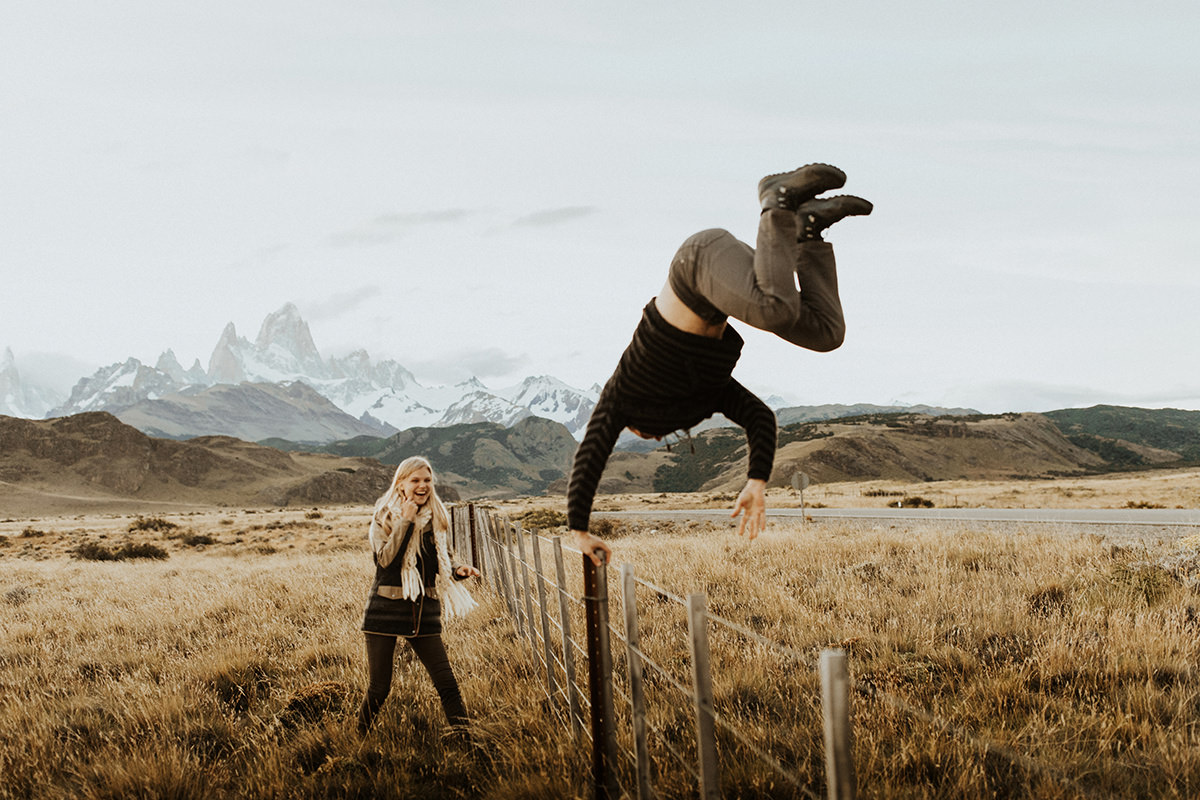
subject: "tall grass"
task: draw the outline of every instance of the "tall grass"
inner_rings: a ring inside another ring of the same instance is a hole
[[[1120,542],[1067,529],[1000,530],[948,523],[909,527],[884,523],[824,522],[799,528],[774,527],[752,544],[708,525],[611,530],[617,558],[672,594],[706,591],[710,610],[784,645],[781,653],[714,624],[710,630],[717,710],[784,765],[804,776],[808,790],[824,793],[818,683],[810,664],[823,646],[843,646],[851,655],[856,766],[861,796],[869,798],[1081,797],[1182,798],[1200,795],[1200,687],[1195,547],[1162,537]],[[359,620],[372,569],[365,549],[192,549],[174,541],[167,561],[81,562],[64,554],[38,561],[0,548],[0,797],[465,797],[552,798],[589,796],[589,754],[549,710],[542,678],[498,600],[476,586],[482,607],[465,621],[448,625],[446,639],[475,728],[476,748],[445,739],[441,706],[420,666],[402,647],[392,695],[369,736],[358,737],[352,721],[365,681]],[[691,758],[691,706],[668,679],[652,678],[647,690],[661,797],[693,797],[695,784],[665,747]],[[685,618],[675,602],[643,586],[638,590],[643,649],[682,683],[689,679]],[[730,798],[802,796],[725,735],[719,742],[726,793]],[[897,710],[892,697],[934,713],[953,730]],[[570,560],[572,591],[579,596],[577,556]],[[614,620],[620,619],[614,570]],[[614,639],[620,675],[624,656]]]

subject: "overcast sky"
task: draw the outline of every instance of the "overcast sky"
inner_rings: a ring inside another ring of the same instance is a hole
[[[326,357],[365,347],[374,359],[395,358],[429,385],[476,376],[496,388],[545,372],[582,388],[606,379],[681,241],[699,228],[722,227],[753,243],[759,177],[816,160],[840,165],[850,176],[845,189],[876,202],[873,216],[843,221],[832,230],[849,333],[841,350],[815,354],[734,322],[748,342],[735,376],[753,389],[805,403],[903,402],[967,406],[990,412],[1111,403],[1200,409],[1200,7],[1193,3],[955,2],[519,2],[105,1],[5,0],[0,16],[0,349],[11,346],[20,369],[56,352],[92,369],[133,356],[151,363],[169,346],[185,366],[207,359],[228,321],[251,340],[266,314],[294,301]]]

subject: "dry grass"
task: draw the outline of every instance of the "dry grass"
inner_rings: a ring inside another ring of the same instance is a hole
[[[132,516],[0,522],[0,797],[470,797],[549,798],[588,796],[589,757],[548,710],[542,679],[498,600],[477,587],[483,607],[446,636],[475,727],[478,751],[444,740],[441,708],[420,665],[402,656],[388,704],[370,736],[359,739],[352,719],[365,679],[358,620],[371,572],[365,545],[365,508],[165,515],[176,527],[137,524]],[[710,523],[617,524],[611,532],[618,559],[675,596],[706,590],[711,610],[785,646],[783,652],[714,625],[711,631],[717,711],[823,795],[818,681],[811,664],[824,646],[843,646],[851,654],[856,742],[860,795],[869,798],[1083,797],[1184,798],[1200,794],[1200,681],[1196,680],[1200,541],[1155,534],[1117,540],[1065,528],[829,521],[798,528],[775,525],[751,544]],[[667,679],[653,678],[647,690],[662,797],[692,797],[695,783],[663,748],[668,743],[689,758],[694,724],[689,704]],[[638,592],[643,647],[676,681],[689,682],[686,621],[678,603],[642,586]],[[725,734],[719,741],[727,797],[801,797]],[[91,563],[71,556],[84,541],[156,543],[170,558]],[[953,726],[957,736],[894,708],[870,690],[927,709]],[[965,737],[994,743],[1033,761],[981,751]],[[619,595],[612,569],[613,621],[619,621]],[[579,596],[578,566],[572,566],[572,592]],[[619,672],[625,662],[614,637]]]
[[[1067,478],[997,481],[946,480],[910,483],[886,480],[813,484],[804,491],[803,501],[809,506],[841,508],[871,508],[893,506],[901,499],[914,496],[929,499],[937,508],[1127,508],[1131,507],[1200,508],[1200,470],[1193,469],[1156,470]],[[736,492],[695,492],[598,495],[595,508],[599,511],[707,508],[731,508]],[[516,514],[530,507],[545,507],[565,512],[565,498],[527,498],[499,502],[500,507]],[[798,507],[801,499],[791,488],[768,489],[768,507]]]

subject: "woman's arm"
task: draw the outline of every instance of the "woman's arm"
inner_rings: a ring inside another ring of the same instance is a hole
[[[375,552],[376,563],[382,567],[388,566],[398,554],[404,552],[412,536],[417,506],[412,501],[403,500],[399,516],[394,514],[390,508],[384,509],[373,516],[370,529],[369,537]],[[382,513],[384,520],[379,519]]]

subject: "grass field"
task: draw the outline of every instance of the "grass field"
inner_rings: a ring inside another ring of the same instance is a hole
[[[372,572],[365,542],[365,508],[164,514],[175,528],[121,515],[0,521],[0,797],[58,798],[325,797],[588,797],[589,753],[550,712],[541,678],[498,599],[476,585],[481,608],[445,635],[475,727],[475,749],[446,739],[440,705],[418,663],[401,656],[391,697],[371,735],[361,739],[352,718],[366,680],[358,622]],[[860,796],[870,798],[1062,797],[1185,798],[1200,795],[1200,613],[1200,538],[1176,531],[1124,532],[1117,538],[1064,527],[828,522],[798,528],[775,524],[753,544],[709,523],[618,525],[611,530],[616,557],[671,593],[708,592],[710,609],[806,657],[799,660],[715,627],[711,635],[717,710],[824,797],[818,680],[809,664],[825,646],[847,649],[854,683],[855,756]],[[644,588],[639,591],[643,648],[682,682],[688,676],[683,614]],[[735,742],[720,740],[727,797],[806,797],[778,780]],[[685,749],[694,724],[688,706],[665,681],[649,687],[650,717],[658,739]],[[659,757],[661,797],[692,797],[695,783],[670,758]],[[88,545],[143,556],[124,560],[85,561]],[[897,699],[936,715],[949,729],[897,709]]]

